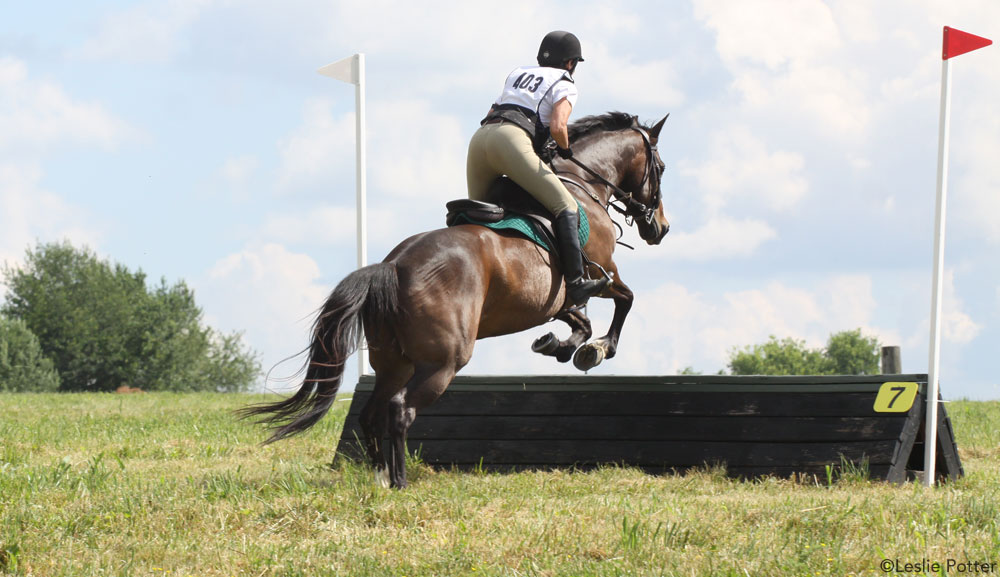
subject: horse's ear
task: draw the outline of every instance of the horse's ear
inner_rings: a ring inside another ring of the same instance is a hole
[[[650,131],[650,137],[653,142],[657,141],[661,130],[665,122],[669,116],[669,112],[667,115],[656,124],[654,125]]]

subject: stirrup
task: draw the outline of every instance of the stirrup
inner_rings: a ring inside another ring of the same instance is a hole
[[[581,305],[586,303],[588,299],[601,293],[610,285],[610,280],[606,278],[591,280],[581,278],[571,282],[567,282],[567,295],[570,301]]]

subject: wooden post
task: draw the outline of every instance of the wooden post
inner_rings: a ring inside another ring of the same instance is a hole
[[[899,346],[884,346],[881,350],[881,360],[882,374],[898,374],[902,373],[901,362],[901,354]]]

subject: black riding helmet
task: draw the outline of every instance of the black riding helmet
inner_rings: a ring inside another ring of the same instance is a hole
[[[570,60],[584,61],[580,41],[574,34],[564,31],[554,31],[547,34],[542,40],[537,57],[538,62],[540,66],[557,67],[562,67],[563,63]]]

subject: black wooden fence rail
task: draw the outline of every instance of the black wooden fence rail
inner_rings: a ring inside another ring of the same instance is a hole
[[[816,475],[824,480],[829,468],[866,468],[871,478],[900,483],[923,470],[926,374],[897,374],[868,376],[458,376],[437,402],[419,414],[408,436],[408,449],[432,466],[505,470],[593,467],[610,464],[638,467],[651,472],[681,471],[696,467],[724,465],[729,474],[737,477]],[[337,451],[339,456],[362,458],[358,417],[374,386],[374,376],[364,376],[356,389]],[[939,412],[938,477],[955,479],[963,474],[950,422],[943,406]]]

